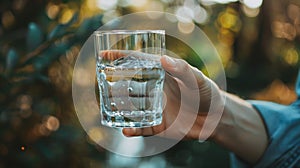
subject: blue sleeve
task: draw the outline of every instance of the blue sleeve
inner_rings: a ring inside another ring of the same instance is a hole
[[[253,106],[258,111],[262,118],[264,122],[267,131],[268,137],[268,147],[259,161],[254,167],[260,168],[269,167],[293,167],[296,165],[300,164],[300,97],[300,72],[298,75],[298,80],[296,84],[296,92],[299,98],[292,104],[287,106],[265,101],[249,101]],[[238,159],[236,156],[232,155],[231,159],[232,163],[232,167],[243,168],[250,167],[250,166]]]

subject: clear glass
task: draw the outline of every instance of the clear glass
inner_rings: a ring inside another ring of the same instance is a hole
[[[97,79],[99,88],[101,121],[102,125],[113,127],[147,127],[160,124],[162,120],[163,105],[162,101],[163,97],[163,86],[165,73],[161,66],[160,58],[165,52],[165,34],[164,30],[114,30],[110,31],[96,31],[94,34],[97,63],[96,69],[97,75]]]

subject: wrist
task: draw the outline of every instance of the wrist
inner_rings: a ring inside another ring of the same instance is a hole
[[[210,140],[214,140],[216,137],[219,131],[219,123],[222,118],[223,118],[226,98],[224,94],[223,95],[223,91],[216,87],[212,87],[211,94],[211,99],[209,103],[210,104],[205,113],[199,111],[199,116],[203,116],[201,121],[199,122],[201,126],[201,129],[200,136],[198,136],[198,141],[203,141],[207,139]]]
[[[222,139],[224,139],[227,131],[225,130],[230,130],[234,128],[234,123],[232,119],[232,116],[229,110],[228,110],[230,102],[227,101],[231,101],[231,100],[227,98],[227,96],[226,92],[222,91],[220,93],[224,99],[223,111],[220,113],[222,113],[221,117],[219,121],[210,138],[210,140],[211,140],[217,143],[220,142],[222,142]]]
[[[262,120],[260,116],[257,111],[253,108],[251,104],[244,100],[236,96],[224,92],[222,93],[226,98],[226,102],[224,107],[224,111],[219,123],[216,128],[211,138],[211,140],[233,152],[243,160],[251,164],[256,163],[263,153],[267,146],[267,136],[265,128]]]

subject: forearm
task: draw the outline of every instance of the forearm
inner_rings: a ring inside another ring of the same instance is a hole
[[[247,102],[233,95],[229,94],[225,92],[221,92],[226,96],[226,101],[224,110],[223,115],[212,137],[212,140],[224,147],[233,152],[242,159],[248,163],[253,164],[257,162],[262,155],[265,150],[267,146],[267,135],[264,124],[260,116],[256,110]]]

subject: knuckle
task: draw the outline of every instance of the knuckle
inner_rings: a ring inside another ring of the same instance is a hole
[[[190,66],[185,60],[181,59],[179,61],[179,70],[184,73],[188,72],[190,68]]]

